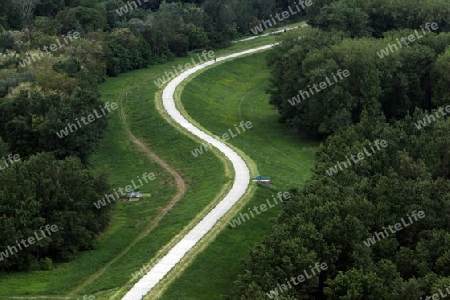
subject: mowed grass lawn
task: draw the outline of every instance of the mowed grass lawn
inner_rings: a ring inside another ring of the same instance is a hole
[[[302,141],[295,137],[287,125],[278,123],[278,114],[268,102],[268,96],[265,92],[269,85],[269,71],[265,64],[266,52],[237,59],[206,71],[188,83],[181,95],[182,103],[189,116],[217,136],[221,136],[230,129],[236,134],[234,124],[239,125],[241,120],[252,122],[254,127],[227,141],[244,152],[257,164],[258,169],[263,176],[271,176],[273,182],[271,186],[258,187],[254,196],[250,201],[235,217],[264,202],[279,191],[285,192],[292,187],[300,188],[309,177],[318,143],[313,141]],[[219,234],[216,240],[197,256],[193,263],[169,286],[160,299],[169,300],[202,300],[214,300],[230,293],[233,281],[240,272],[240,261],[246,257],[251,247],[260,242],[270,231],[270,220],[276,216],[278,207],[274,207],[258,215],[253,211],[255,217],[234,228],[228,225],[226,229]]]

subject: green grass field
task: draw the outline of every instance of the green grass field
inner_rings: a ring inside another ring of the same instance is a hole
[[[46,271],[15,273],[0,273],[0,299],[11,299],[18,297],[25,299],[38,296],[42,299],[55,299],[70,295],[73,300],[85,295],[95,295],[97,299],[118,299],[134,282],[131,275],[157,256],[157,252],[167,244],[190,223],[199,218],[202,212],[230,182],[221,159],[209,152],[196,159],[189,152],[201,145],[176,129],[163,118],[155,106],[155,94],[158,90],[153,81],[175,65],[191,61],[189,56],[164,64],[132,72],[108,79],[100,88],[103,101],[118,102],[124,94],[129,93],[123,104],[132,132],[182,175],[187,186],[186,195],[161,221],[148,235],[143,235],[157,215],[165,208],[177,191],[172,176],[142,153],[129,139],[116,111],[110,117],[110,126],[105,139],[101,143],[95,155],[91,156],[91,163],[98,169],[107,169],[113,188],[126,186],[132,180],[146,172],[156,173],[156,179],[142,187],[141,191],[151,193],[150,197],[131,203],[118,202],[109,228],[98,240],[95,249],[81,253],[75,261],[56,265],[54,270]],[[273,176],[277,190],[300,185],[307,176],[307,166],[301,173],[282,170],[283,166],[295,164],[297,160],[304,159],[305,165],[312,165],[313,149],[301,151],[301,147],[314,147],[314,144],[296,142],[281,125],[276,122],[276,113],[270,107],[262,94],[267,74],[261,57],[252,76],[261,76],[261,81],[253,86],[249,80],[246,92],[240,96],[239,101],[245,93],[250,92],[250,97],[241,102],[241,110],[250,121],[255,122],[248,136],[261,132],[256,116],[261,120],[265,116],[264,126],[276,136],[283,135],[287,138],[284,143],[272,141],[268,134],[240,141],[238,137],[230,142],[247,153],[256,161],[261,172]],[[222,134],[236,118],[236,108],[231,101],[229,107],[221,106],[224,116],[228,110],[230,118],[216,123],[218,117],[204,115],[198,118],[199,122],[214,133]],[[215,52],[219,56],[275,42],[274,35],[236,44],[229,48]],[[257,143],[267,137],[280,155],[274,157],[253,155],[250,148],[258,149]],[[250,115],[252,99],[258,95],[262,105]],[[230,282],[218,272],[205,277],[218,280],[224,285]],[[273,190],[260,188],[254,199],[260,199],[271,194]],[[225,63],[216,69],[223,69],[225,74],[216,77],[230,76],[230,81],[235,79],[227,68],[229,63]],[[250,241],[245,232],[233,236],[236,240]],[[257,242],[267,229],[266,224],[253,237]],[[277,165],[281,172],[276,174],[270,166]],[[290,173],[293,177],[285,181],[284,176]],[[222,99],[232,100],[226,92]],[[230,279],[237,272],[233,270],[228,275]],[[235,248],[225,250],[235,254]],[[289,149],[296,149],[297,153],[290,153]],[[216,294],[224,290],[218,288]],[[139,236],[143,237],[133,244]]]
[[[266,199],[280,191],[286,191],[292,187],[301,187],[309,176],[314,162],[314,154],[318,143],[299,140],[293,136],[288,127],[277,122],[278,114],[268,102],[268,96],[264,93],[268,86],[269,73],[265,61],[265,52],[234,60],[202,73],[187,84],[181,96],[183,106],[191,118],[216,135],[221,136],[231,128],[235,135],[234,124],[238,125],[241,120],[253,122],[252,128],[229,140],[232,145],[240,149],[253,159],[262,175],[271,176],[274,185],[259,187],[250,201],[240,212],[248,212],[248,208],[264,203]],[[260,241],[270,231],[270,221],[277,213],[277,206],[262,213],[234,228],[229,226],[218,235],[217,239],[201,252],[185,272],[170,285],[161,298],[165,300],[210,299],[219,299],[230,292],[233,281],[239,273],[240,260],[245,258],[250,248]]]

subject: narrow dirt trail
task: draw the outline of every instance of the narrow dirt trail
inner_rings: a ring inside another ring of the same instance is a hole
[[[159,212],[159,213],[145,229],[138,235],[134,241],[130,244],[115,257],[111,260],[101,269],[87,278],[84,282],[75,289],[70,292],[69,296],[79,293],[84,288],[92,283],[108,269],[113,264],[122,257],[134,246],[151,232],[168,212],[172,209],[174,205],[182,199],[186,191],[186,185],[181,175],[173,168],[158,156],[144,143],[135,136],[133,134],[128,124],[125,112],[123,106],[123,97],[121,97],[120,102],[119,118],[130,140],[150,159],[156,162],[174,177],[178,192],[171,200],[167,206]]]
[[[123,108],[123,96],[120,101],[120,111],[119,116],[124,128],[129,136],[131,141],[137,145],[149,158],[153,160],[161,166],[170,174],[173,176],[176,183],[178,192],[173,198],[168,206],[162,211],[166,212],[160,217],[162,218],[184,195],[186,191],[186,187],[183,179],[179,173],[173,168],[158,156],[146,145],[132,134],[132,133],[127,122],[126,115]]]

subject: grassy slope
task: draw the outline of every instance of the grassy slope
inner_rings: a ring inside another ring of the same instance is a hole
[[[185,88],[182,94],[182,102],[190,117],[215,134],[221,136],[230,128],[234,128],[234,124],[239,124],[240,120],[251,121],[253,128],[230,140],[231,144],[242,150],[255,161],[261,174],[271,176],[274,184],[270,187],[265,186],[258,188],[252,200],[240,211],[248,213],[248,208],[262,203],[278,191],[285,191],[291,187],[300,187],[310,175],[309,170],[314,161],[314,154],[317,144],[298,140],[292,136],[287,127],[277,122],[278,114],[268,102],[268,97],[265,93],[268,83],[269,72],[265,62],[265,52],[228,62],[217,68],[213,68],[194,78]],[[194,261],[186,270],[165,292],[161,298],[165,300],[179,299],[220,299],[222,295],[229,293],[233,281],[239,273],[240,260],[246,256],[250,248],[261,240],[270,230],[270,219],[277,215],[277,208],[272,208],[235,228],[227,227]]]
[[[228,179],[224,174],[224,167],[220,160],[210,153],[204,154],[200,160],[193,161],[189,151],[200,145],[177,131],[166,122],[155,109],[155,101],[153,95],[158,91],[153,81],[174,66],[190,61],[190,58],[181,58],[166,64],[132,72],[108,79],[100,88],[103,100],[119,102],[121,96],[129,91],[129,95],[124,102],[127,116],[134,134],[148,144],[159,155],[183,174],[188,185],[188,192],[186,196],[150,235],[142,240],[103,274],[76,295],[93,294],[99,299],[109,299],[117,290],[130,285],[131,274],[140,269],[143,264],[148,263],[158,250],[168,243],[183,227],[211,201]],[[110,117],[110,129],[90,162],[98,169],[106,168],[111,175],[111,183],[113,187],[125,187],[132,180],[146,172],[155,172],[157,179],[141,189],[152,194],[149,198],[133,203],[119,203],[114,215],[109,229],[100,238],[95,249],[80,254],[78,259],[72,262],[56,265],[55,270],[23,273],[0,273],[0,298],[7,299],[11,296],[29,296],[46,295],[42,299],[50,299],[65,295],[76,288],[90,276],[103,267],[134,240],[152,219],[169,201],[176,192],[172,178],[160,167],[146,158],[128,139],[120,123],[116,110]],[[237,44],[227,49],[216,52],[219,56],[274,42],[274,37],[270,36]]]

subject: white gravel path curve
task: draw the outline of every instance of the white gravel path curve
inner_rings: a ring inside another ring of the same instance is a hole
[[[232,149],[225,144],[203,132],[188,121],[177,109],[175,104],[174,95],[175,91],[179,84],[185,80],[191,75],[202,69],[216,63],[212,60],[192,68],[184,72],[170,82],[163,91],[162,99],[164,108],[173,120],[175,121],[188,131],[215,147],[227,157],[231,162],[235,171],[233,186],[227,195],[192,229],[143,277],[142,277],[121,300],[139,300],[156,286],[158,283],[186,254],[216,223],[223,215],[227,213],[234,204],[238,202],[245,193],[250,182],[250,172],[244,160]],[[272,44],[229,55],[224,57],[217,58],[217,62],[268,49],[274,46]]]

